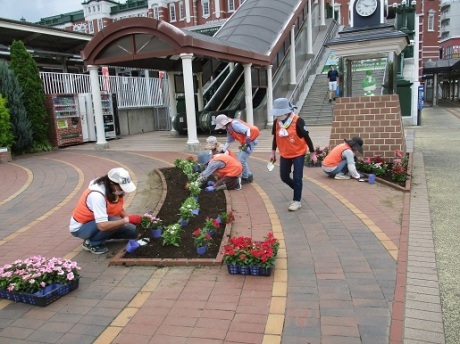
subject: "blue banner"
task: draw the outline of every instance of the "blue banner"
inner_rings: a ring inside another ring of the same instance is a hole
[[[424,85],[420,85],[419,87],[418,85],[418,110],[419,110],[423,109],[424,105]]]

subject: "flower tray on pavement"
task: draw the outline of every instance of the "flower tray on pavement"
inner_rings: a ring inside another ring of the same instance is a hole
[[[47,286],[44,290],[41,290],[33,294],[22,292],[11,292],[7,290],[0,289],[0,297],[16,302],[20,302],[37,306],[44,307],[59,299],[63,296],[78,288],[79,284],[79,279],[75,279],[64,285],[59,284],[55,284]]]

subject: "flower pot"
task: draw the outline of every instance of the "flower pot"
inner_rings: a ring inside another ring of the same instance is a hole
[[[240,274],[244,275],[248,275],[250,274],[250,270],[249,266],[240,266],[239,268]]]
[[[215,231],[213,228],[212,230],[208,230],[207,232],[212,238],[214,236],[215,232]]]
[[[188,225],[190,221],[189,219],[184,219],[180,218],[179,222],[182,227],[186,227]]]
[[[197,216],[199,213],[199,209],[193,209],[192,212],[193,215]]]
[[[56,289],[60,288],[62,285],[58,283],[55,283],[48,285],[43,288],[32,295],[41,296],[45,295]]]
[[[223,224],[221,223],[223,222],[220,216],[217,216],[216,220],[219,224]]]
[[[129,240],[126,246],[126,252],[131,253],[137,250],[140,245],[139,244],[137,241],[138,240]]]
[[[260,267],[258,266],[251,266],[250,269],[250,274],[255,276],[259,276],[260,272]]]
[[[197,253],[198,255],[202,255],[206,253],[207,251],[207,246],[198,246],[197,249]]]
[[[238,274],[240,273],[239,268],[239,266],[235,264],[227,264],[227,266],[229,274]]]
[[[259,270],[259,276],[270,276],[272,271],[273,267],[260,267]]]
[[[162,228],[157,228],[155,229],[151,229],[151,237],[154,238],[160,238],[162,234]]]

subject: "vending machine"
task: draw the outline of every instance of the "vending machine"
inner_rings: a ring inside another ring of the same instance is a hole
[[[80,118],[80,113],[76,94],[51,94],[46,96],[46,105],[49,121],[49,137],[52,145],[54,146],[61,147],[83,143],[82,128]]]
[[[82,134],[84,142],[97,141],[96,123],[95,118],[92,94],[88,93],[83,94],[78,94],[78,101],[82,126]],[[106,139],[115,139],[119,134],[119,127],[116,116],[118,110],[114,101],[114,95],[107,93],[101,94],[102,112],[104,124],[105,136]]]

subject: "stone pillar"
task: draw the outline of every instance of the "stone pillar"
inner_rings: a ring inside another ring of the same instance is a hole
[[[170,112],[171,128],[171,132],[176,132],[172,124],[174,118],[177,114],[177,104],[175,96],[175,81],[174,76],[176,75],[172,72],[167,72],[168,78],[169,97],[170,107]]]
[[[273,126],[273,117],[271,113],[273,106],[273,90],[272,69],[273,65],[268,65],[270,66],[267,66],[267,114],[267,127],[270,128]]]
[[[199,142],[197,138],[196,115],[195,109],[194,90],[193,77],[192,62],[193,54],[187,53],[181,53],[180,56],[182,60],[183,74],[184,87],[185,95],[186,113],[187,123],[187,131],[188,135],[187,148],[188,151],[199,151]]]
[[[291,29],[291,34],[290,32],[291,38],[290,61],[290,84],[295,86],[296,82],[296,56],[295,35],[295,25],[293,25]]]
[[[308,6],[307,4],[308,9],[307,18],[307,53],[308,57],[312,57],[314,56],[313,52],[312,33],[312,6],[311,1],[313,0],[308,0]]]
[[[90,65],[86,67],[89,70],[92,94],[92,99],[94,110],[95,119],[96,127],[96,137],[97,135],[96,149],[103,149],[109,147],[105,136],[104,123],[103,117],[101,96],[98,71],[98,66],[94,65]]]
[[[243,64],[244,68],[245,93],[246,115],[246,119],[247,123],[253,125],[254,123],[253,113],[252,92],[252,84],[251,69],[251,65],[250,63],[248,64]]]

